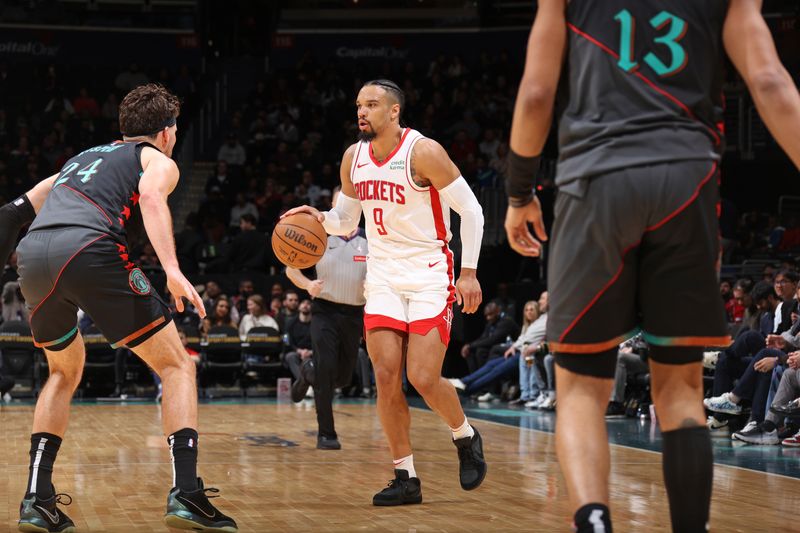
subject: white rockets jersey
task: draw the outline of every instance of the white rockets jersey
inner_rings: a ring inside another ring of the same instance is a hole
[[[442,199],[434,187],[419,187],[412,180],[410,174],[410,156],[413,146],[424,136],[416,130],[407,128],[403,131],[399,144],[384,162],[380,163],[373,156],[371,143],[362,141],[358,143],[351,169],[350,176],[365,217],[370,259],[392,259],[419,256],[435,256],[442,253],[450,256],[447,244],[451,238],[449,205]]]

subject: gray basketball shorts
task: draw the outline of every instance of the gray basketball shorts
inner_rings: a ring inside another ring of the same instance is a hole
[[[718,274],[720,253],[718,219],[718,167],[715,161],[698,160],[629,168],[591,178],[582,198],[561,191],[556,201],[548,270],[548,287],[550,298],[547,332],[551,350],[561,356],[605,353],[641,330],[649,345],[668,347],[700,347],[727,346],[730,342],[718,287]],[[688,362],[675,360],[663,362],[680,364]]]

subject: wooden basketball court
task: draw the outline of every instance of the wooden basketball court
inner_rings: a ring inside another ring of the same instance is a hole
[[[200,472],[208,486],[220,487],[222,497],[214,503],[238,521],[241,531],[303,531],[326,532],[389,531],[417,532],[570,531],[565,488],[556,460],[553,434],[473,419],[482,432],[489,469],[486,481],[476,492],[462,492],[457,480],[457,457],[446,427],[431,411],[412,409],[412,436],[417,470],[422,482],[424,504],[399,508],[373,508],[370,498],[392,478],[390,457],[372,402],[335,405],[337,427],[343,447],[342,451],[316,451],[316,422],[313,404],[307,401],[297,405],[269,403],[217,403],[200,405]],[[112,405],[73,405],[69,430],[56,462],[54,480],[57,490],[71,494],[75,502],[65,509],[81,532],[166,531],[161,520],[171,479],[171,466],[156,404]],[[718,464],[715,470],[712,531],[800,531],[800,524],[794,519],[800,480]],[[612,513],[616,531],[669,531],[667,498],[661,483],[660,454],[614,444],[612,448]],[[27,482],[29,438],[33,405],[0,406],[0,432],[4,444],[0,464],[0,531],[15,531],[19,503]]]

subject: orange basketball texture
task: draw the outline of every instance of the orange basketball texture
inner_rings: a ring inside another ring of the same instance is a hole
[[[277,258],[285,265],[293,268],[304,269],[315,265],[323,255],[327,246],[327,235],[321,223],[313,216],[307,213],[297,213],[279,221],[273,232],[271,241],[273,250]]]

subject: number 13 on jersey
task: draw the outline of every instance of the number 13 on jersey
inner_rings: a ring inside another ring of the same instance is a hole
[[[650,25],[657,30],[661,30],[669,25],[667,33],[653,39],[653,42],[666,46],[670,54],[670,62],[668,66],[652,52],[648,52],[643,58],[645,63],[661,77],[671,76],[681,71],[685,66],[688,58],[684,48],[678,43],[686,34],[688,26],[685,20],[666,11],[662,11],[649,20]],[[620,25],[620,41],[618,66],[627,72],[631,72],[637,69],[639,65],[634,59],[634,41],[636,22],[635,18],[626,8],[616,14],[614,18]]]

